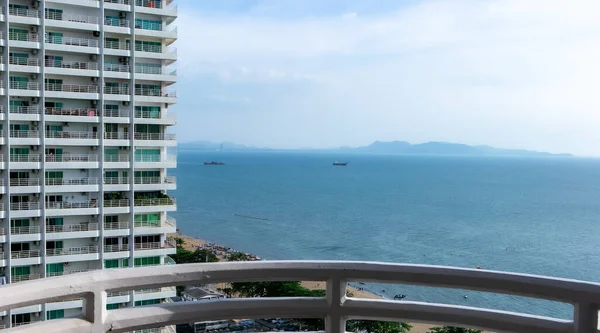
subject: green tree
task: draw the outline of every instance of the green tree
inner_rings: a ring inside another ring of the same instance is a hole
[[[412,326],[406,323],[400,322],[375,321],[365,320],[354,320],[347,322],[347,330],[353,332],[381,333],[405,333],[411,330]]]
[[[211,252],[205,249],[198,249],[195,251],[190,251],[185,249],[178,244],[175,255],[171,255],[171,258],[178,264],[196,263],[215,262],[219,261],[218,257]],[[208,255],[208,260],[206,259]]]
[[[281,282],[279,281],[273,281],[271,282],[248,282],[232,283],[231,286],[232,293],[244,297],[325,297],[325,290],[312,290],[301,286],[300,282],[294,281]]]
[[[227,259],[229,261],[248,261],[249,259],[249,258],[245,253],[241,252],[236,252],[231,254],[230,254]]]
[[[445,326],[441,327],[432,327],[428,333],[482,333],[482,331],[478,330],[464,328],[449,326]]]

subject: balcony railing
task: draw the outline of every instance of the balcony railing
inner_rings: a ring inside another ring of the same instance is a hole
[[[130,182],[128,177],[104,177],[104,184],[107,185],[120,185],[129,184]]]
[[[31,9],[23,8],[19,8],[9,7],[9,15],[27,17],[35,18],[39,18],[39,12],[40,11]]]
[[[100,116],[99,112],[100,110],[93,108],[43,108],[46,115],[72,116],[96,116],[94,117]]]
[[[104,225],[104,229],[107,230],[116,230],[129,229],[129,223],[127,222],[105,222]]]
[[[168,112],[160,111],[162,112],[150,111],[146,111],[136,110],[134,113],[134,117],[138,119],[169,119],[174,120],[176,119],[176,115],[175,113],[170,111]]]
[[[46,131],[45,136],[46,138],[63,139],[98,139],[97,132],[85,131]]]
[[[33,130],[11,130],[10,133],[10,137],[13,138],[35,138],[39,137],[39,131]]]
[[[144,155],[138,156],[140,155],[136,156],[135,157],[135,162],[158,162],[156,163],[165,162],[174,162],[178,159],[176,155],[168,155],[164,156],[156,155]]]
[[[135,88],[135,95],[140,96],[164,97],[176,97],[176,92],[172,91],[170,92],[164,91],[161,89],[141,88]]]
[[[47,272],[47,277],[50,277],[67,275],[79,273],[93,271],[97,269],[84,269],[82,270],[77,270],[58,272]]]
[[[128,5],[130,4],[130,0],[104,0],[105,4],[106,3],[121,4]]]
[[[94,154],[61,154],[57,155],[49,154],[45,154],[45,162],[98,162],[98,155]]]
[[[174,242],[166,241],[165,240],[164,244],[160,242],[155,242],[135,243],[134,249],[137,250],[154,250],[158,249],[175,248],[176,246]]]
[[[149,8],[156,8],[160,9],[162,4],[161,5],[162,0],[135,0],[135,5],[137,6]]]
[[[40,251],[38,250],[24,250],[20,251],[11,251],[11,258],[14,259],[33,258],[40,257]]]
[[[87,202],[66,202],[62,201],[50,202],[46,202],[46,209],[52,210],[53,209],[78,209],[91,208],[95,208],[99,207],[96,200],[91,200]]]
[[[9,84],[9,89],[28,90],[39,90],[39,83],[37,82],[32,82],[14,81],[10,81]]]
[[[137,184],[144,184],[148,185],[153,184],[175,184],[176,180],[177,179],[173,176],[169,176],[165,177],[135,177],[134,179],[134,183]]]
[[[75,255],[90,254],[98,253],[98,246],[92,245],[88,246],[78,247],[63,248],[55,249],[47,249],[46,251],[46,255],[49,256]]]
[[[94,85],[85,85],[63,84],[58,84],[49,83],[45,84],[45,91],[69,92],[78,93],[98,93],[98,86]]]
[[[341,333],[346,331],[346,320],[365,320],[414,321],[474,328],[497,332],[548,333],[597,333],[600,287],[598,283],[502,272],[434,266],[355,262],[313,261],[254,261],[256,262],[211,263],[141,267],[121,270],[88,272],[74,276],[62,276],[51,280],[41,279],[31,283],[31,288],[23,288],[19,284],[0,287],[0,311],[84,296],[85,307],[95,304],[102,306],[90,311],[82,318],[66,318],[59,321],[46,321],[37,325],[34,331],[53,332],[104,332],[111,330],[122,332],[175,324],[231,318],[325,318],[325,331],[329,333]],[[573,318],[568,320],[481,308],[421,302],[361,299],[346,296],[347,283],[360,281],[406,284],[481,291],[545,299],[570,304],[574,306]],[[106,293],[184,285],[258,281],[320,281],[326,280],[326,297],[220,299],[209,302],[180,302],[106,311]]]
[[[126,140],[130,138],[130,134],[129,133],[119,132],[106,132],[104,133],[104,137],[105,139],[116,140]]]
[[[11,106],[9,110],[10,113],[19,114],[38,114],[39,111],[39,107],[35,106]]]
[[[105,86],[104,89],[104,93],[107,94],[127,95],[129,94],[129,88],[127,87],[119,87],[109,86]]]
[[[118,154],[116,155],[105,155],[105,162],[129,162],[130,160],[130,156],[126,154]]]
[[[135,73],[143,74],[166,75],[176,75],[176,70],[170,70],[166,67],[158,66],[154,66],[146,64],[137,64],[135,67]]]
[[[40,162],[41,159],[39,154],[11,154],[10,157],[10,162]]]
[[[94,231],[98,230],[98,223],[79,223],[81,224],[63,225],[46,225],[46,232],[51,233],[77,232]]]
[[[130,72],[130,66],[128,65],[117,64],[111,63],[105,63],[104,65],[104,69],[105,71],[118,72]]]
[[[13,32],[12,32],[9,32],[9,40],[27,42],[39,42],[39,35],[36,33]]]
[[[108,208],[127,207],[131,206],[130,205],[130,203],[129,199],[117,199],[113,200],[104,200],[103,205],[103,207]]]
[[[110,26],[121,27],[129,27],[129,20],[116,18],[105,18],[104,25]]]
[[[134,205],[137,206],[171,206],[176,204],[175,199],[170,197],[169,198],[165,198],[145,199],[135,199],[134,201]]]
[[[11,282],[14,283],[25,281],[33,280],[42,278],[41,277],[41,274],[27,274],[23,275],[15,275],[11,276]]]
[[[105,109],[104,112],[104,116],[107,117],[129,117],[129,114],[130,116],[129,110],[122,109],[124,110]]]
[[[10,205],[10,210],[13,211],[38,210],[41,208],[40,202],[11,202]]]
[[[45,67],[58,68],[76,69],[89,70],[98,70],[98,62],[91,62],[69,61],[59,61],[52,59],[47,59],[45,62]]]
[[[85,178],[71,178],[67,179],[59,178],[46,178],[45,181],[45,185],[50,186],[55,186],[76,185],[74,186],[81,185],[97,185],[98,183],[98,178],[96,177],[89,177]]]
[[[47,35],[44,42],[51,44],[56,44],[76,46],[91,47],[98,47],[98,40],[94,39],[83,38],[73,37],[53,36]]]
[[[123,42],[117,41],[105,41],[104,44],[104,48],[107,49],[130,50],[130,43]]]
[[[40,186],[40,179],[38,178],[11,178],[10,181],[10,186],[14,187],[23,186]]]
[[[82,23],[97,24],[99,21],[97,16],[74,15],[72,14],[65,14],[61,12],[45,12],[45,18],[49,20],[54,20],[74,22]]]
[[[134,139],[139,140],[176,140],[176,135],[171,133],[151,133],[135,132],[134,135]]]
[[[11,234],[20,235],[31,234],[35,234],[40,233],[40,227],[38,226],[29,226],[27,227],[11,227]]]
[[[128,244],[122,244],[120,245],[104,245],[104,252],[120,252],[129,251],[129,247]]]
[[[9,64],[13,65],[28,66],[39,66],[39,60],[38,58],[30,57],[17,57],[9,56]]]

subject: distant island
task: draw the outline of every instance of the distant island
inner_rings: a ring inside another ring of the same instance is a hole
[[[304,151],[327,152],[372,153],[370,154],[410,154],[433,155],[455,155],[478,156],[503,156],[526,157],[548,157],[552,156],[567,157],[574,156],[570,154],[555,154],[551,153],[520,149],[502,149],[489,146],[473,146],[464,144],[443,142],[430,142],[418,144],[413,144],[403,141],[396,141],[386,142],[376,141],[367,146],[357,147],[344,147],[329,149],[282,149],[262,148],[227,142],[220,143],[216,143],[208,141],[197,141],[193,142],[181,143],[177,146],[182,149],[213,151]]]

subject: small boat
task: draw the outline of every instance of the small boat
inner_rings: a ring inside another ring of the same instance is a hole
[[[345,166],[349,163],[347,162],[341,162],[335,161],[333,164],[333,166]]]
[[[225,165],[225,163],[221,162],[212,161],[208,162],[204,162],[204,165]]]

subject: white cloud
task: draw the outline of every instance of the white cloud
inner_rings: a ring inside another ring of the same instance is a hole
[[[205,16],[196,12],[184,12],[177,21],[181,28],[179,43],[183,81],[196,75],[215,76],[224,81],[262,84],[275,82],[306,81],[314,85],[314,90],[274,97],[264,104],[278,110],[283,107],[290,112],[284,116],[296,127],[324,133],[298,135],[296,146],[363,144],[376,139],[443,140],[511,147],[520,147],[600,155],[600,130],[600,100],[596,91],[600,76],[600,24],[600,0],[563,1],[559,0],[458,0],[453,1],[427,1],[383,15],[357,15],[353,12],[335,16],[285,20],[273,17],[229,16]],[[278,140],[266,134],[261,137],[233,138],[242,141],[265,145]],[[260,125],[276,127],[279,115],[275,111]],[[290,133],[294,127],[287,124],[279,124],[283,133]],[[276,136],[276,131],[264,131]]]

